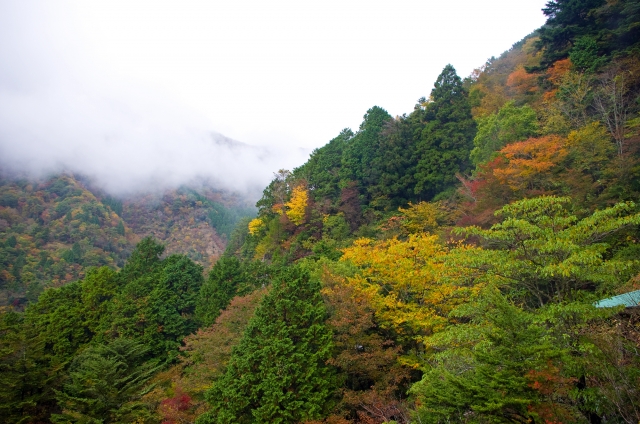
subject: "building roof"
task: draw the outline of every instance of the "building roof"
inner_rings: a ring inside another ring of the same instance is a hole
[[[623,305],[627,307],[634,307],[640,305],[640,290],[630,292],[626,293],[616,296],[598,301],[593,305],[599,308],[609,307],[613,307]]]

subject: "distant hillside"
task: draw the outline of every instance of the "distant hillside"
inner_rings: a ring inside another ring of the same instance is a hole
[[[133,248],[143,237],[152,236],[166,245],[166,254],[183,253],[209,269],[224,250],[229,234],[239,217],[253,213],[239,197],[209,188],[190,189],[184,188],[159,194],[148,194],[121,199],[108,196],[80,177],[69,174],[62,174],[39,180],[12,177],[5,175],[0,178],[0,306],[12,305],[19,307],[30,301],[34,301],[45,287],[57,287],[84,277],[86,268],[106,265],[115,268],[121,267]]]
[[[240,217],[254,215],[253,209],[244,204],[242,199],[233,197],[222,191],[204,188],[196,190],[185,188],[169,191],[162,194],[148,194],[128,199],[122,203],[122,217],[134,233],[140,237],[152,236],[166,246],[166,254],[185,254],[208,270],[223,253],[231,231]]]

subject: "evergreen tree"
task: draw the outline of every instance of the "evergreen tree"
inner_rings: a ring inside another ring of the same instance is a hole
[[[122,221],[119,221],[116,227],[116,231],[119,235],[124,236],[125,234],[125,228]]]
[[[214,323],[222,310],[228,305],[232,298],[236,296],[239,285],[246,280],[247,276],[243,270],[241,262],[235,257],[231,256],[222,256],[216,263],[210,272],[206,281],[199,292],[196,309],[196,313],[198,320],[203,327],[207,327]]]
[[[361,195],[365,195],[367,191],[367,187],[377,184],[381,173],[381,164],[384,160],[383,153],[381,146],[385,124],[391,120],[391,116],[383,109],[377,106],[370,108],[367,112],[357,134],[349,141],[344,150],[342,158],[342,166],[340,172],[342,186],[346,186],[347,181],[357,181]]]
[[[431,101],[427,104],[424,114],[425,126],[415,150],[417,165],[415,193],[429,198],[450,187],[457,181],[455,175],[469,169],[469,154],[473,146],[473,141],[476,131],[476,125],[471,115],[471,109],[468,99],[468,94],[455,70],[452,65],[447,65],[439,76],[431,93]]]
[[[238,347],[234,350],[225,375],[218,380],[206,396],[212,407],[211,411],[198,419],[198,424],[217,423],[294,423],[323,417],[333,392],[333,372],[325,363],[331,355],[332,345],[332,335],[324,323],[326,313],[319,290],[319,283],[311,281],[307,273],[296,267],[292,267],[283,271],[273,284],[272,290],[264,299],[250,323]]]
[[[149,348],[137,342],[126,339],[116,339],[107,345],[92,346],[82,352],[73,360],[68,373],[68,378],[63,390],[58,392],[56,396],[63,410],[63,414],[52,414],[52,422],[59,423],[81,422],[86,423],[105,423],[146,422],[145,418],[150,418],[150,412],[145,404],[140,401],[150,378],[160,367],[152,362],[144,362]]]
[[[381,209],[395,210],[400,206],[404,206],[410,201],[416,199],[414,192],[416,163],[413,157],[413,151],[416,139],[416,132],[419,136],[425,124],[420,120],[419,113],[414,112],[407,117],[403,116],[390,122],[385,129],[381,141],[381,150],[382,154],[378,157],[379,161],[380,175],[376,182],[369,190],[375,206]]]
[[[0,415],[5,422],[17,423],[30,422],[44,422],[49,408],[56,407],[53,398],[52,381],[57,381],[55,373],[50,372],[48,365],[49,361],[43,350],[44,345],[38,335],[33,333],[27,334],[24,322],[24,315],[13,312],[1,312],[0,317]]]
[[[326,145],[313,151],[308,161],[300,167],[294,170],[294,177],[297,179],[303,179],[307,180],[311,195],[316,201],[323,198],[328,197],[332,199],[337,199],[340,193],[339,183],[343,152],[354,135],[352,131],[348,128],[341,131],[339,135],[333,139]]]
[[[108,315],[102,320],[101,337],[128,337],[143,343],[148,346],[153,356],[176,357],[183,337],[197,330],[195,314],[197,296],[203,281],[202,268],[185,256],[173,255],[163,260],[153,256],[154,252],[159,252],[162,247],[152,241],[141,246],[143,250],[138,252],[133,263],[128,263],[120,274],[122,288],[110,303]],[[150,270],[146,273],[137,274],[146,267]]]

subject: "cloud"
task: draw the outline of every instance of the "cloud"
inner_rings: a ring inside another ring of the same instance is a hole
[[[0,8],[0,55],[0,165],[6,170],[40,176],[48,173],[69,170],[90,176],[106,190],[114,194],[124,194],[173,187],[195,181],[207,181],[219,187],[254,195],[267,185],[275,171],[282,168],[290,169],[304,163],[310,150],[281,147],[254,147],[228,139],[212,130],[208,121],[174,99],[163,90],[98,70],[80,44],[69,35],[73,33],[72,23],[62,15],[51,19],[50,13],[59,14],[61,9],[48,9],[45,3],[24,3],[2,2]]]

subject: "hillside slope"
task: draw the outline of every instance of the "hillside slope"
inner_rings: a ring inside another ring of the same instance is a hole
[[[185,254],[208,270],[223,252],[231,229],[242,215],[251,215],[252,211],[240,197],[209,188],[169,190],[162,194],[142,194],[124,199],[114,198],[93,187],[87,179],[69,174],[62,174],[39,180],[1,176],[0,181],[0,306],[12,305],[19,308],[27,302],[35,300],[45,287],[58,287],[84,277],[87,267],[109,266],[116,269],[122,266],[137,243],[144,237],[152,236],[166,245],[166,254]]]

